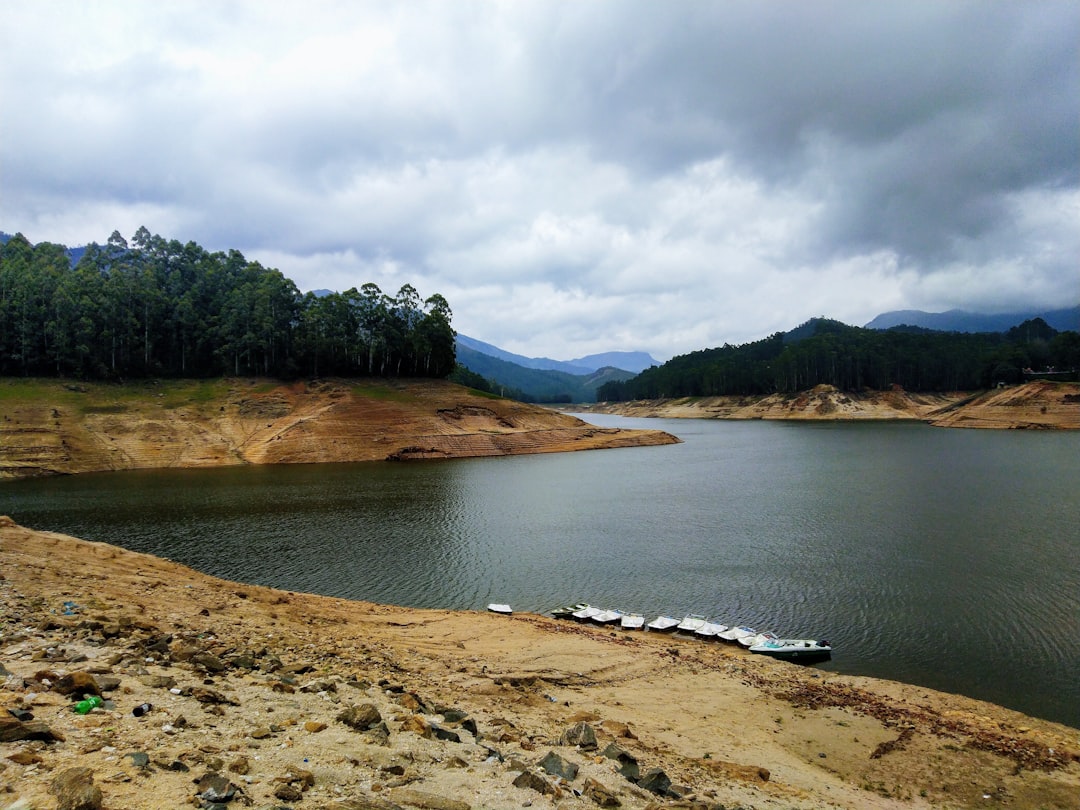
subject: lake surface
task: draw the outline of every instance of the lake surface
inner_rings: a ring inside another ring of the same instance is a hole
[[[825,669],[897,679],[992,701],[1080,728],[1080,433],[952,430],[907,423],[802,423],[635,419],[586,415],[595,424],[665,429],[685,440],[681,445],[548,455],[401,464],[376,463],[122,472],[13,482],[0,485],[0,511],[24,525],[106,542],[172,559],[217,576],[256,584],[408,606],[477,609],[492,601],[541,612],[576,600],[653,615],[697,613],[790,636],[828,638],[837,650]]]

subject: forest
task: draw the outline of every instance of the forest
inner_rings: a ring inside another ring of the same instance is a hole
[[[405,284],[391,297],[371,282],[336,294],[304,294],[279,271],[248,260],[238,251],[210,252],[191,241],[184,244],[152,234],[143,226],[129,243],[115,230],[104,245],[90,244],[74,264],[65,246],[45,242],[34,245],[19,233],[0,246],[0,376],[51,376],[111,380],[157,376],[198,378],[226,375],[261,375],[285,378],[326,375],[447,377],[456,366],[455,341],[450,305],[439,293],[422,300],[413,285]]]
[[[602,401],[731,395],[764,395],[795,392],[825,383],[850,392],[866,389],[886,390],[896,385],[910,391],[959,391],[985,389],[999,383],[1014,384],[1037,371],[1080,369],[1080,332],[1056,331],[1038,317],[1002,333],[972,333],[938,332],[911,327],[876,330],[845,325],[828,319],[814,319],[789,332],[775,334],[762,340],[736,346],[727,345],[676,357],[625,382],[609,382],[599,388],[596,396]]]

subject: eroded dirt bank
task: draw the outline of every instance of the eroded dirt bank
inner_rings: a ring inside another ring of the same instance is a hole
[[[332,381],[286,384],[257,380],[196,381],[133,384],[121,386],[7,378],[0,380],[0,478],[154,467],[194,467],[245,464],[336,462],[398,459],[491,456],[663,444],[679,441],[664,432],[598,428],[554,411],[499,398],[486,397],[449,382],[426,380]]]
[[[21,527],[0,516],[0,807],[57,808],[65,795],[82,790],[106,810],[213,805],[287,807],[333,810],[577,808],[1034,808],[1080,808],[1080,730],[1033,719],[989,704],[886,681],[841,676],[759,658],[735,646],[577,625],[537,616],[407,609],[278,591],[215,579],[158,558]],[[108,703],[84,716],[71,711],[74,700],[97,691]],[[145,702],[153,708],[137,718],[132,710]]]
[[[937,426],[1021,429],[1080,429],[1080,384],[1037,381],[975,394],[967,393],[914,394],[901,390],[849,393],[825,384],[796,394],[761,397],[699,397],[574,406],[574,409],[643,417],[689,418],[853,421],[866,420],[910,420],[925,421]]]

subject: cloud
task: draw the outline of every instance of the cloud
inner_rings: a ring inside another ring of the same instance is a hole
[[[0,229],[75,245],[145,225],[155,232],[216,250],[234,248],[280,269],[305,289],[349,287],[373,280],[392,293],[403,282],[448,296],[460,330],[523,353],[570,357],[610,348],[647,350],[663,355],[754,339],[820,314],[860,323],[887,309],[1055,307],[1075,304],[1076,215],[1080,181],[1080,8],[1068,1],[871,4],[837,0],[792,4],[716,4],[484,2],[394,4],[342,2],[41,3],[19,0],[4,7],[9,36],[0,55],[0,88],[7,112],[0,121]]]

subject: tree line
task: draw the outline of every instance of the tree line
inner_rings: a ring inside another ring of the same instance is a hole
[[[1058,332],[1037,317],[1003,333],[945,333],[910,327],[876,330],[855,327],[825,319],[813,319],[794,330],[738,346],[727,345],[679,356],[626,382],[609,382],[597,389],[598,400],[604,401],[729,395],[767,395],[775,393],[791,393],[827,383],[843,390],[886,389],[896,385],[910,391],[952,391],[985,389],[999,383],[1018,383],[1036,370],[1080,370],[1080,333],[1073,331]]]
[[[190,241],[185,244],[152,234],[143,226],[129,243],[115,230],[104,245],[89,244],[73,267],[66,247],[46,242],[34,245],[19,233],[0,246],[0,376],[55,376],[115,380],[153,376],[188,377],[259,375],[287,378],[324,375],[445,377],[456,367],[455,340],[450,305],[439,293],[422,300],[413,285],[405,284],[391,297],[372,282],[340,293],[304,294],[279,271],[245,259],[239,251],[210,252]]]

